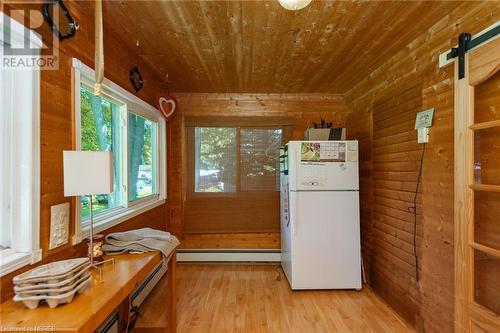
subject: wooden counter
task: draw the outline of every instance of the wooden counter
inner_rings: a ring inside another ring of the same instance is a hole
[[[49,331],[66,332],[92,332],[118,307],[120,315],[121,331],[126,328],[129,302],[129,296],[136,286],[143,281],[152,270],[161,260],[160,252],[151,252],[142,254],[126,254],[115,256],[115,264],[107,263],[103,265],[104,270],[102,280],[100,280],[98,272],[94,270],[91,288],[83,294],[77,295],[71,303],[50,309],[47,304],[41,304],[36,310],[30,310],[21,303],[10,300],[0,305],[0,330],[8,331],[12,328],[25,328],[32,330],[38,327]],[[175,330],[175,290],[173,281],[175,281],[175,258],[175,252],[169,263],[168,278],[173,282],[169,284],[170,293],[164,304],[168,306],[170,332]]]

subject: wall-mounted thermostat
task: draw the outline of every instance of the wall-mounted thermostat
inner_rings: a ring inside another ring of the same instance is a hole
[[[417,137],[418,143],[427,143],[429,140],[429,129],[432,125],[433,116],[434,110],[434,108],[433,108],[417,113],[415,125],[415,129],[419,132]]]

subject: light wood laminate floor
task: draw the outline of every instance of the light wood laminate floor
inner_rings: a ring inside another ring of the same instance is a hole
[[[365,287],[361,292],[351,291],[291,291],[284,276],[277,282],[277,265],[197,264],[179,264],[177,274],[177,318],[178,322],[177,331],[181,333],[188,332],[213,333],[232,332],[296,332],[300,333],[331,332],[412,332],[409,328],[401,321],[391,308],[375,295],[371,289]]]

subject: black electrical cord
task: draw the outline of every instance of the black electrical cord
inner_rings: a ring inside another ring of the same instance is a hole
[[[413,249],[415,261],[415,271],[416,281],[419,281],[418,263],[417,246],[417,199],[420,182],[422,174],[424,157],[425,153],[426,145],[424,142],[422,149],[420,161],[418,174],[416,186],[413,199],[413,206],[408,208],[409,212],[413,213],[414,217],[413,230]]]

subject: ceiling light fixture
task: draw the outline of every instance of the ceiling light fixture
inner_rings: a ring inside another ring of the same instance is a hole
[[[283,7],[288,10],[299,10],[304,8],[308,6],[312,1],[313,0],[278,0],[282,7]]]

